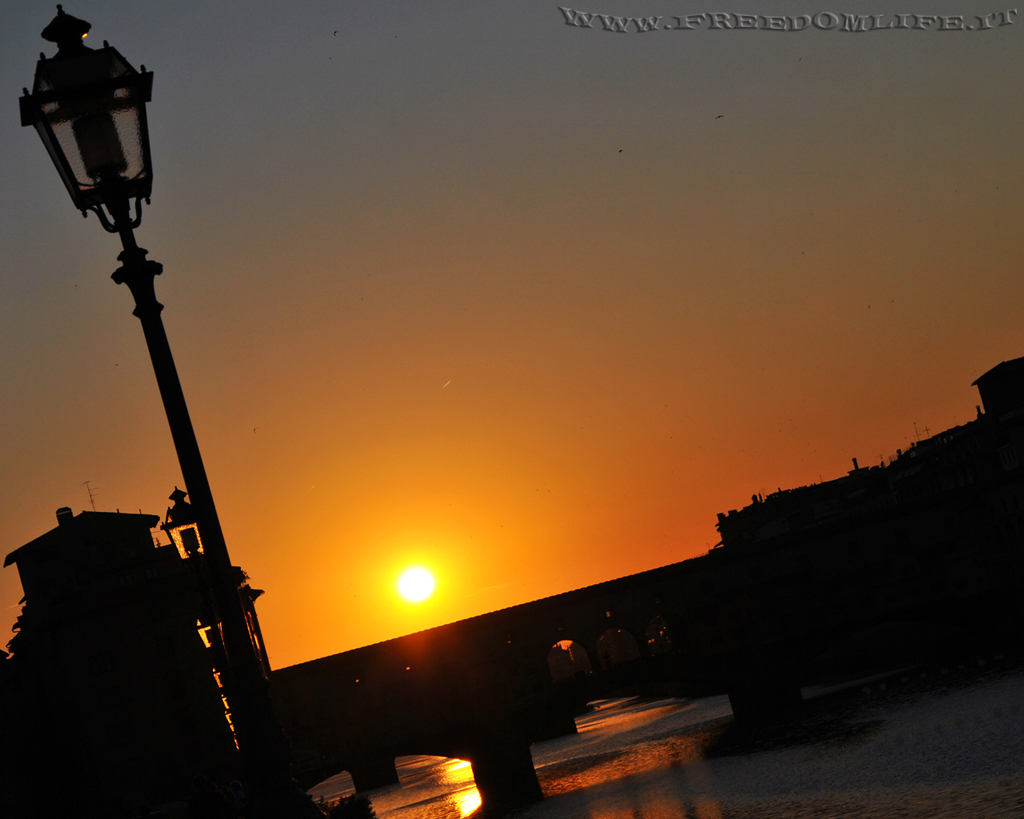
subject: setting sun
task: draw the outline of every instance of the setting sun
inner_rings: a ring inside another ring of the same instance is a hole
[[[423,600],[430,596],[434,588],[434,580],[432,576],[427,570],[420,568],[414,568],[405,572],[399,580],[398,586],[401,595],[409,601],[418,602]]]

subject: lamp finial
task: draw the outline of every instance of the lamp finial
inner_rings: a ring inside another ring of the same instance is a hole
[[[62,5],[57,4],[57,14],[41,33],[43,38],[58,45],[58,57],[75,56],[87,48],[82,41],[91,28],[91,24],[64,12]]]

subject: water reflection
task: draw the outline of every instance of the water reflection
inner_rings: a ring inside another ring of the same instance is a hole
[[[470,761],[455,759],[446,759],[441,765],[443,769],[441,776],[450,779],[450,781],[463,781],[465,776],[465,772],[469,769],[470,778],[472,776]],[[460,777],[457,772],[463,772]]]
[[[863,699],[860,693],[806,704],[799,718],[753,735],[736,727],[725,696],[693,701],[617,699],[598,702],[590,713],[578,718],[579,734],[538,744],[531,750],[546,800],[516,814],[516,819],[816,819],[829,816],[854,816],[864,819],[933,819],[944,816],[992,819],[1024,815],[1024,778],[1019,764],[1024,754],[1024,671],[1007,668],[1003,673],[927,687],[913,680],[902,688],[891,686],[876,698]],[[379,819],[484,819],[469,762],[435,757],[404,757],[396,761],[401,784],[369,793]],[[321,784],[313,793],[330,799],[351,792],[350,779],[342,776]]]
[[[460,812],[460,816],[467,816],[481,806],[481,796],[475,786],[469,789],[455,795],[456,806]]]
[[[367,794],[379,819],[463,819],[481,807],[482,801],[474,780],[470,761],[422,755],[396,758],[396,767],[399,777],[399,784],[371,791]],[[319,784],[309,791],[315,800],[323,799],[328,802],[355,793],[351,777],[344,772]]]

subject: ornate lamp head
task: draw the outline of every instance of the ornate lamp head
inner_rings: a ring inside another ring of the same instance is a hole
[[[152,182],[152,169],[145,104],[151,99],[152,73],[135,69],[109,44],[94,50],[82,43],[92,25],[68,14],[58,5],[58,14],[42,32],[43,38],[59,45],[57,54],[50,58],[40,54],[31,95],[26,88],[20,100],[22,124],[35,126],[77,209],[96,212],[107,231],[116,231],[127,212],[127,202],[136,200],[135,227],[141,220],[141,199],[149,199]],[[103,211],[103,205],[113,217],[112,222]]]
[[[185,500],[187,493],[175,487],[174,491],[169,497],[174,503],[167,511],[165,521],[160,527],[169,534],[182,559],[187,559],[197,554],[203,554],[204,552],[195,515],[191,505]]]

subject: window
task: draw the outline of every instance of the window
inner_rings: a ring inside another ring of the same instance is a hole
[[[1000,448],[998,451],[1000,461],[1003,467],[1004,471],[1009,471],[1017,467],[1019,463],[1013,444],[1009,444]]]

